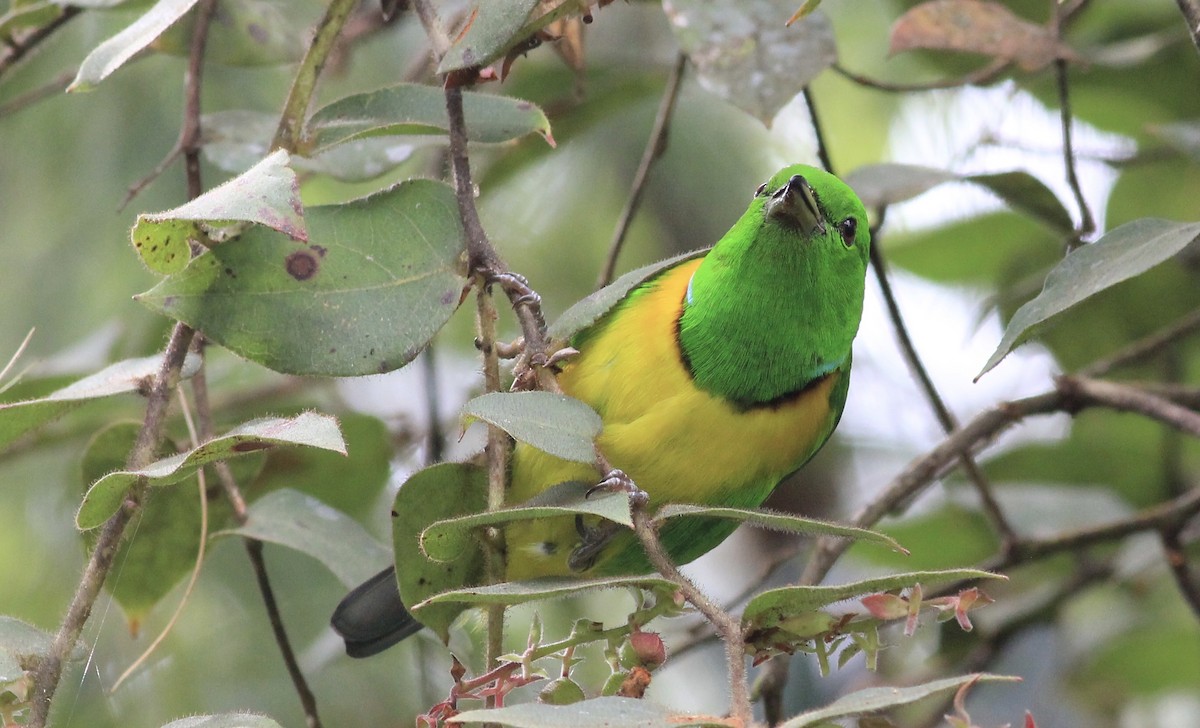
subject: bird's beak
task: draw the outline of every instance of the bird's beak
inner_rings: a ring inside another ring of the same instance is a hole
[[[824,234],[826,227],[823,215],[817,203],[814,192],[803,176],[793,175],[789,181],[772,195],[765,205],[766,217],[779,219],[797,228],[805,235]]]

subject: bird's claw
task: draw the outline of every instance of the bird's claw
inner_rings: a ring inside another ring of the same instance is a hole
[[[608,472],[603,480],[590,488],[585,494],[585,498],[589,498],[595,494],[604,492],[611,493],[623,493],[628,494],[633,505],[642,506],[648,502],[650,496],[638,487],[630,477],[620,469],[613,469]]]
[[[545,367],[557,368],[560,364],[577,355],[581,352],[572,347],[564,347],[552,353],[545,362]]]

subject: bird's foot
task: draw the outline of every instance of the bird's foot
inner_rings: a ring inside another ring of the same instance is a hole
[[[527,305],[532,306],[540,306],[541,298],[532,288],[524,277],[519,274],[510,272],[496,273],[490,276],[490,282],[499,283],[506,292],[514,292],[518,295],[514,298],[510,297],[511,302],[515,306]]]
[[[629,495],[632,505],[643,506],[649,501],[649,495],[638,487],[628,475],[618,468],[609,471],[601,481],[589,489],[585,495],[585,499],[597,493],[624,493]]]
[[[550,354],[546,361],[544,366],[548,368],[558,369],[562,363],[579,354],[579,350],[568,346],[557,350]]]

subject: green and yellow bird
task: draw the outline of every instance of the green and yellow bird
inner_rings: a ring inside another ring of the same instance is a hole
[[[823,446],[839,421],[847,395],[853,343],[860,321],[870,241],[865,209],[853,191],[834,175],[808,165],[785,167],[757,189],[748,210],[707,254],[660,271],[631,291],[601,319],[575,336],[571,344],[579,351],[556,377],[562,391],[592,406],[604,422],[597,444],[608,460],[649,495],[651,508],[674,502],[747,508],[759,506],[784,477],[801,467]],[[505,528],[508,580],[567,575],[598,576],[647,573],[651,567],[630,533],[617,534],[581,564],[578,551],[584,537],[574,518],[564,517],[512,523]],[[421,628],[400,602],[391,568],[352,591],[333,614],[332,625],[345,639],[349,655],[362,657],[377,653]],[[557,458],[519,442],[513,454],[508,502],[521,504],[560,482],[596,480],[594,467]],[[687,563],[715,547],[733,531],[737,523],[713,519],[672,519],[662,529],[661,540],[676,563]]]

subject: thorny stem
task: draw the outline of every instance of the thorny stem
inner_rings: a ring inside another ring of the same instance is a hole
[[[30,725],[34,728],[46,728],[52,700],[60,681],[64,662],[75,646],[109,572],[127,526],[141,510],[148,483],[143,477],[130,487],[117,512],[103,525],[66,614],[47,654],[42,658],[34,671],[32,692],[33,704]],[[181,323],[175,325],[166,348],[161,367],[152,384],[142,425],[127,461],[128,470],[139,469],[151,463],[163,436],[171,394],[180,379],[180,374],[194,331]]]
[[[654,124],[632,183],[630,194],[618,220],[609,249],[607,258],[596,284],[598,290],[613,280],[617,261],[633,219],[641,204],[649,174],[654,163],[666,150],[671,119],[673,115],[687,63],[687,55],[680,51],[667,82]]]
[[[325,14],[317,28],[312,41],[298,68],[270,148],[294,151],[301,146],[305,119],[320,74],[335,45],[343,26],[357,4],[357,0],[331,0]]]

